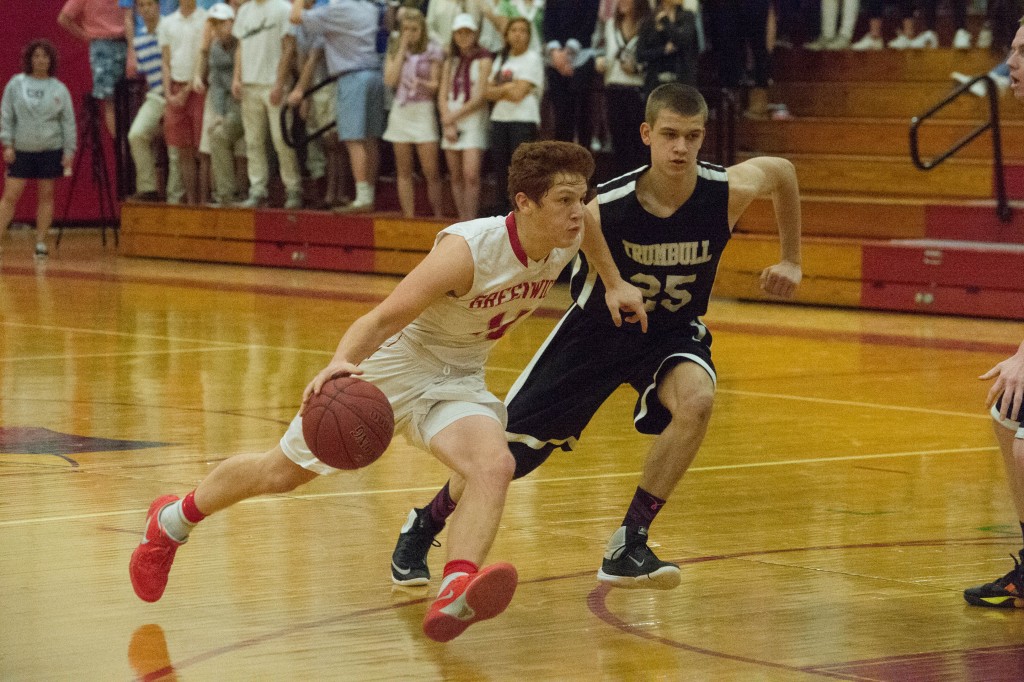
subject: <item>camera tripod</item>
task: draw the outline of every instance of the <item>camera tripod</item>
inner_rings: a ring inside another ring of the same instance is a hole
[[[73,201],[75,191],[88,150],[92,183],[97,189],[100,213],[99,220],[102,229],[101,236],[103,246],[107,246],[106,233],[108,226],[113,230],[114,244],[118,246],[118,221],[116,216],[114,195],[107,162],[107,154],[103,144],[101,127],[103,119],[101,108],[101,101],[86,93],[83,100],[83,108],[78,120],[78,149],[67,197],[62,223],[58,230],[56,245],[59,247],[63,233],[63,225],[67,222]]]

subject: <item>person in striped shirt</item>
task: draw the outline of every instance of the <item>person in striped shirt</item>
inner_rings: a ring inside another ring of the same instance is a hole
[[[136,170],[136,193],[130,198],[140,201],[157,201],[160,197],[157,188],[156,155],[153,143],[161,133],[165,104],[161,67],[161,51],[157,39],[157,30],[161,15],[158,0],[136,0],[136,10],[142,22],[136,31],[132,44],[132,57],[128,60],[134,65],[138,74],[145,77],[148,87],[145,99],[133,121],[128,134],[128,138]],[[175,158],[170,157],[168,173],[168,196],[180,195],[180,177]]]

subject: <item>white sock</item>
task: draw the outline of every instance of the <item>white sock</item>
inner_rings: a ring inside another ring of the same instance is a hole
[[[165,532],[175,541],[181,543],[187,541],[190,531],[197,525],[190,522],[184,515],[182,507],[183,501],[179,500],[167,505],[159,512],[158,521]]]
[[[374,203],[375,197],[375,188],[370,182],[356,182],[356,195],[354,203],[361,205]]]

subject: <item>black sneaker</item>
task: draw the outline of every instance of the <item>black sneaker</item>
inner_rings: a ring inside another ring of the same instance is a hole
[[[967,589],[963,593],[965,599],[970,605],[999,608],[1024,608],[1024,553],[1024,549],[1019,553],[1020,559],[1011,555],[1014,561],[1014,568],[1001,578],[993,582]]]
[[[647,545],[647,529],[642,527],[635,529],[622,525],[613,535],[609,541],[601,568],[597,575],[599,581],[618,587],[627,588],[671,589],[679,585],[681,577],[678,565],[660,560]]]
[[[391,569],[392,580],[396,584],[406,586],[425,585],[429,583],[430,575],[426,559],[431,546],[441,546],[435,539],[435,533],[429,521],[429,511],[425,508],[415,508],[410,511],[406,522],[402,529],[392,556]]]

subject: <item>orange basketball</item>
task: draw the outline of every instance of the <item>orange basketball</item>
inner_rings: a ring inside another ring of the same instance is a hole
[[[302,417],[303,436],[312,453],[321,461],[334,468],[351,470],[365,467],[378,459],[390,443],[394,430],[394,414],[388,398],[372,383],[350,376],[334,378],[323,385],[320,392],[310,398]]]

